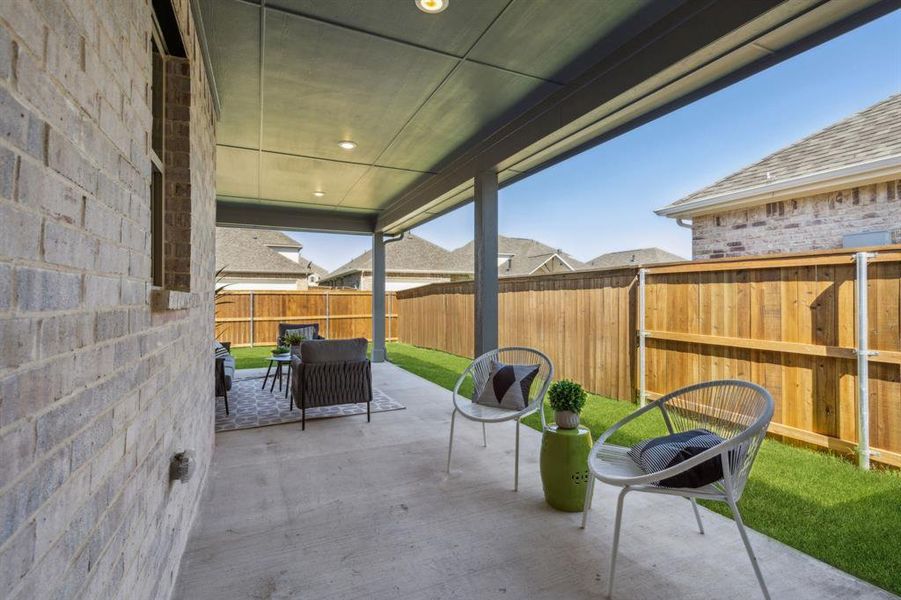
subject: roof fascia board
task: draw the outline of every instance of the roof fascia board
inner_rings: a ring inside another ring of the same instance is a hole
[[[772,183],[701,198],[682,204],[668,206],[654,211],[657,215],[674,218],[684,218],[750,206],[787,199],[814,195],[825,192],[870,184],[901,176],[901,154],[885,158],[805,175]]]

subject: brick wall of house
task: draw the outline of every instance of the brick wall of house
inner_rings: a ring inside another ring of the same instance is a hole
[[[693,255],[696,259],[841,248],[843,236],[854,233],[881,231],[891,231],[893,243],[901,243],[901,179],[762,205],[693,219]]]
[[[177,66],[189,85],[186,111],[177,126],[189,135],[177,149],[181,178],[172,180],[181,210],[172,215],[179,238],[170,238],[182,259],[173,265],[179,287],[191,290],[177,297],[181,310],[152,309],[151,271],[149,134],[152,116],[148,105],[150,0],[7,0],[0,14],[0,598],[166,598],[170,594],[211,458],[214,409],[211,346],[213,335],[214,209],[214,132],[211,101],[186,0],[174,2],[189,61]],[[196,450],[197,470],[189,484],[168,482],[170,456],[188,447]]]

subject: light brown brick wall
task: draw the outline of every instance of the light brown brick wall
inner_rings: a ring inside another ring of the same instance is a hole
[[[693,219],[693,257],[697,259],[841,248],[843,235],[877,231],[890,231],[894,243],[901,243],[901,179],[762,205]]]
[[[182,300],[190,309],[151,310],[149,160],[150,111],[148,106],[150,2],[145,0],[6,0],[0,13],[0,582],[0,598],[166,598],[170,593],[189,529],[195,515],[212,452],[214,407],[211,348],[213,336],[214,206],[214,133],[211,102],[195,38],[185,35],[191,77],[190,94],[190,135],[178,149],[182,179],[172,179],[178,201],[187,204],[173,225],[181,235],[178,251],[191,258],[173,266],[180,286],[192,290]],[[170,456],[188,447],[197,451],[197,472],[188,484],[168,482]],[[175,1],[183,33],[194,32],[186,0]]]

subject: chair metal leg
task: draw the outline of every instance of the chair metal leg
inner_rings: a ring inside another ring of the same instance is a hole
[[[302,418],[302,431],[305,431],[305,405],[303,406],[301,406]]]
[[[367,402],[367,423],[371,422],[371,400]]]
[[[449,475],[450,472],[451,460],[453,441],[454,430],[455,418],[457,412],[455,408],[452,413],[449,444],[446,471]]]
[[[520,442],[520,419],[516,418],[516,437],[515,460],[514,491],[518,491],[519,460]]]
[[[615,521],[614,537],[611,552],[610,568],[608,580],[607,598],[612,598],[614,582],[615,569],[620,533],[623,508],[624,498],[629,489],[628,485],[621,490],[618,497]]]
[[[745,529],[738,507],[731,494],[727,493],[727,500],[731,510],[742,540],[745,546],[754,571],[762,591],[763,595],[766,600],[770,600],[770,596],[756,557],[754,553]]]
[[[223,390],[223,394],[225,406],[226,415],[229,415],[229,408],[228,401],[227,390]]]
[[[695,515],[700,534],[705,534],[702,522],[697,503],[695,498],[689,498],[693,509],[694,515]]]
[[[586,492],[583,507],[583,514],[581,528],[585,529],[587,525],[588,513],[591,509],[595,482],[595,476],[591,475],[586,487]]]
[[[483,447],[487,447],[487,440],[486,425],[483,421],[482,425],[483,439]]]

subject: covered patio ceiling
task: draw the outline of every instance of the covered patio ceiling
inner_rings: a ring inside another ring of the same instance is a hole
[[[451,0],[448,9],[434,16],[419,11],[412,0],[200,0],[203,30],[221,109],[218,137],[218,224],[332,231],[397,233],[445,213],[473,199],[473,177],[494,170],[502,187],[898,7],[897,0],[758,0],[754,2],[653,0]],[[354,150],[341,149],[338,141],[355,141]]]

